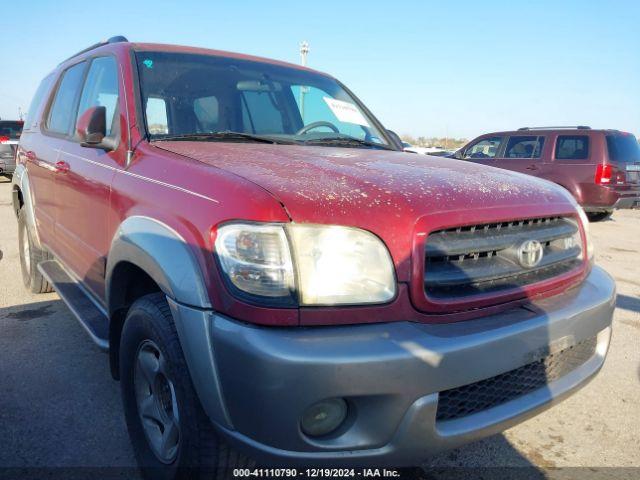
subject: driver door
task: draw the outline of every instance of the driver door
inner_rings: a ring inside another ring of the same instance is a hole
[[[504,140],[503,136],[492,135],[494,136],[483,137],[477,140],[464,149],[461,158],[476,163],[500,167],[501,165],[496,164],[496,158],[501,150]]]

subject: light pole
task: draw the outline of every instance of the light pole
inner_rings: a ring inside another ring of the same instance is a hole
[[[301,64],[303,66],[307,66],[307,56],[310,50],[309,45],[307,41],[300,42],[299,52],[300,50]],[[304,125],[304,96],[306,92],[306,86],[302,85],[300,87],[299,100],[301,117]]]

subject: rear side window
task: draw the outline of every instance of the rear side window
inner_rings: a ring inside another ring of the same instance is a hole
[[[559,136],[556,143],[555,158],[557,159],[574,160],[586,160],[589,156],[589,136],[575,135],[573,136]]]
[[[114,126],[115,114],[117,110],[118,100],[118,83],[117,66],[115,58],[111,57],[100,57],[93,60],[86,78],[78,110],[78,115],[82,115],[89,108],[100,106],[104,106],[106,110],[106,132],[107,136],[111,135]]]
[[[472,145],[465,150],[463,158],[469,159],[495,158],[503,137],[499,136],[494,137],[489,137],[481,140]]]
[[[610,160],[617,163],[631,163],[640,162],[640,147],[636,138],[632,135],[628,134],[622,135],[607,135],[606,138],[609,157]]]
[[[540,158],[545,138],[541,136],[513,136],[510,137],[506,147],[504,157],[507,158],[520,158],[525,159]]]
[[[42,80],[31,101],[24,125],[24,130],[29,130],[36,127],[38,124],[39,119],[37,118],[38,112],[41,112],[41,105],[43,102],[46,94],[49,90],[53,77],[51,75]]]
[[[86,63],[82,62],[68,69],[64,74],[54,98],[49,114],[47,124],[47,130],[57,133],[66,134],[70,131],[72,119],[75,119],[75,104],[77,96],[81,86],[85,64]]]

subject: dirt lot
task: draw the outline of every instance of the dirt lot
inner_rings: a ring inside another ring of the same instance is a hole
[[[0,261],[0,467],[120,467],[134,464],[121,409],[118,384],[109,377],[107,357],[96,348],[56,294],[30,295],[22,286],[18,259],[16,222],[10,207],[10,184],[0,180],[0,248],[5,256]],[[580,471],[578,477],[640,478],[640,211],[620,211],[608,221],[591,225],[598,263],[616,278],[619,294],[611,349],[605,365],[598,377],[580,392],[555,408],[502,434],[431,459],[423,476],[431,477],[442,467],[477,467],[529,467],[527,477],[533,472],[556,475],[559,467],[592,467]],[[607,469],[601,467],[639,467],[632,469]]]

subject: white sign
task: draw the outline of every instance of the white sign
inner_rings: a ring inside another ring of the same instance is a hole
[[[342,122],[350,123],[368,127],[370,126],[366,119],[354,104],[347,102],[327,97],[322,97],[338,120]]]

